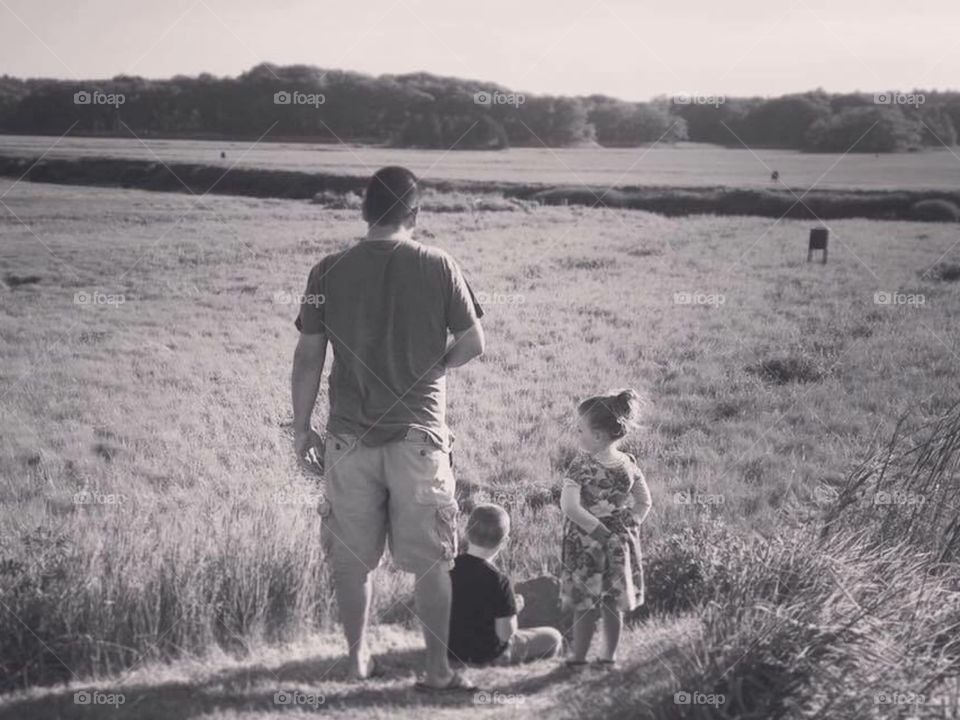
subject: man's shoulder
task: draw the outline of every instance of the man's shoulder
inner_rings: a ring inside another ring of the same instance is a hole
[[[457,266],[457,262],[450,252],[442,248],[417,241],[410,244],[410,248],[420,254],[420,256],[437,265],[446,268],[452,268]]]
[[[345,248],[338,251],[330,253],[324,256],[311,267],[310,276],[326,272],[334,265],[342,259],[344,255],[348,252],[350,248]]]

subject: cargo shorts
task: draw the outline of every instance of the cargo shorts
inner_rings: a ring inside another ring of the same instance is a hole
[[[320,507],[322,543],[335,568],[373,570],[380,563],[387,540],[395,563],[403,570],[421,575],[436,566],[452,569],[457,552],[457,527],[458,511],[450,451],[423,431],[410,429],[404,439],[377,446],[365,446],[352,436],[327,435],[324,457],[325,475],[325,501]]]

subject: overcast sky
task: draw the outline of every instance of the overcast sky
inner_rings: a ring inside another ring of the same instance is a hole
[[[600,93],[635,100],[682,92],[734,95],[775,95],[820,87],[835,91],[960,87],[960,1],[844,0],[698,0],[655,2],[637,0],[315,0],[0,0],[0,72],[20,77],[106,78],[122,73],[157,78],[180,74],[235,75],[264,60],[280,64],[301,63],[377,74],[422,71],[489,81],[530,93],[577,94]]]

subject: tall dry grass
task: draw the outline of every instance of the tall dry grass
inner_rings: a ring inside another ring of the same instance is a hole
[[[674,695],[664,695],[651,711],[656,718],[793,718],[954,717],[960,708],[960,566],[956,561],[957,520],[960,507],[960,404],[938,419],[908,432],[905,420],[891,440],[853,471],[833,496],[824,498],[821,522],[785,529],[781,536],[761,540],[733,532],[721,522],[706,527],[686,561],[697,558],[696,588],[704,594],[697,604],[704,634],[677,666],[677,691],[724,699],[719,704],[678,703]],[[677,554],[678,565],[683,567],[684,554]]]

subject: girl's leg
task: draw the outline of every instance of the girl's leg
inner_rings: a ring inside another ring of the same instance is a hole
[[[574,622],[572,630],[573,640],[573,656],[571,660],[575,662],[581,662],[585,661],[596,627],[600,611],[595,608],[588,610],[574,610]]]
[[[623,621],[623,614],[621,610],[614,605],[604,602],[601,606],[602,610],[604,645],[604,649],[600,657],[603,660],[615,660],[621,633]]]

